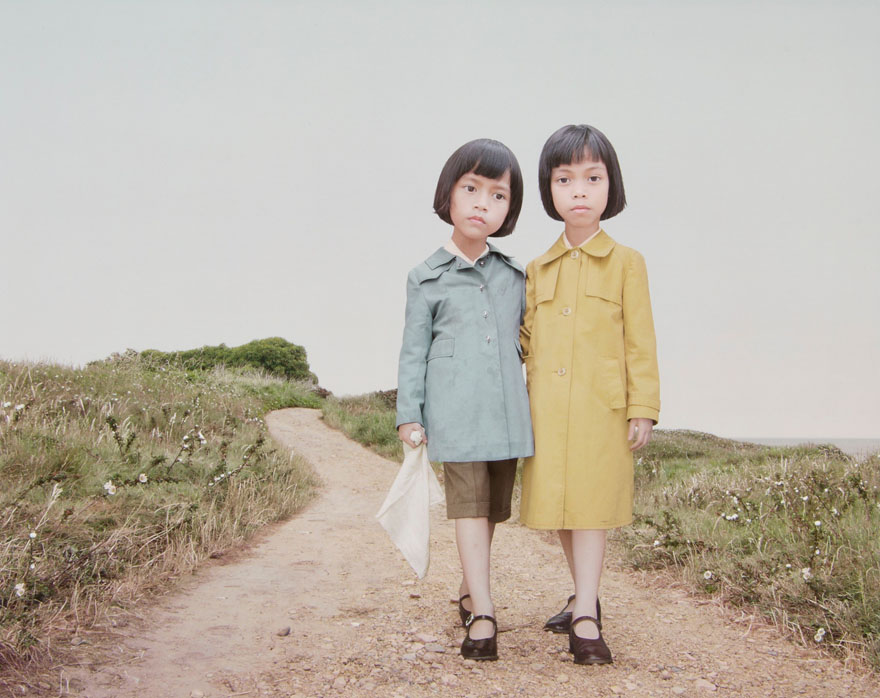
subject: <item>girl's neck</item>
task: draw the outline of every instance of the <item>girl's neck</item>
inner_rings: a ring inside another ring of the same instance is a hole
[[[591,228],[577,228],[566,225],[565,231],[565,235],[569,243],[574,247],[578,247],[591,237],[598,233],[601,228],[599,225]]]
[[[486,249],[487,243],[485,238],[481,239],[479,238],[475,239],[469,238],[461,234],[457,231],[453,229],[452,238],[453,242],[463,254],[472,260],[478,259]]]

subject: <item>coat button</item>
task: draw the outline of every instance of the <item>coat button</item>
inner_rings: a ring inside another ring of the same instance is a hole
[[[557,374],[560,376],[564,376],[566,373],[566,369],[563,367],[558,369]]]
[[[487,343],[490,343],[491,341],[491,336],[487,336],[486,339]]]
[[[480,259],[479,262],[480,266],[484,266],[485,264],[485,259]]]
[[[484,284],[480,284],[479,289],[482,293],[483,290],[484,292],[485,286]]]
[[[578,258],[579,254],[579,250],[575,249],[571,251],[571,258],[575,259]]]
[[[488,318],[488,311],[483,311],[482,315],[484,319],[485,318]]]
[[[571,314],[571,312],[572,312],[570,307],[566,307],[562,309],[562,315],[567,316]]]

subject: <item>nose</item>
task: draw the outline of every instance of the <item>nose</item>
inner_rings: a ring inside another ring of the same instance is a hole
[[[474,208],[485,211],[488,210],[488,203],[489,195],[484,193],[477,197],[474,203]]]

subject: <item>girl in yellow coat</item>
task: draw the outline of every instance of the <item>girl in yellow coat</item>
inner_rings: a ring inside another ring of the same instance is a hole
[[[548,251],[527,265],[527,304],[521,333],[535,441],[535,456],[525,461],[520,520],[532,528],[557,530],[574,582],[575,592],[564,609],[545,624],[546,629],[567,634],[576,663],[610,663],[613,657],[601,636],[601,611],[597,595],[603,563],[607,530],[631,523],[633,496],[633,452],[648,443],[659,416],[659,383],[655,339],[645,263],[640,253],[616,243],[600,228],[600,221],[617,215],[627,205],[617,155],[605,135],[588,125],[562,127],[547,140],[540,157],[539,178],[543,207],[552,218],[565,222],[565,231]]]

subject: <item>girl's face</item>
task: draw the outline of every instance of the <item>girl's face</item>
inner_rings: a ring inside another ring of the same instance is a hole
[[[604,163],[598,160],[592,160],[589,153],[585,153],[584,159],[579,163],[569,163],[552,169],[550,187],[554,206],[564,221],[567,229],[582,229],[589,234],[598,230],[601,216],[607,206],[609,189],[609,182],[607,169]]]
[[[462,239],[475,243],[481,241],[485,243],[486,238],[499,230],[507,216],[510,204],[510,174],[508,170],[500,179],[493,179],[478,175],[471,171],[462,176],[455,184],[451,193],[449,214],[453,224],[453,239],[458,245],[458,239]]]

